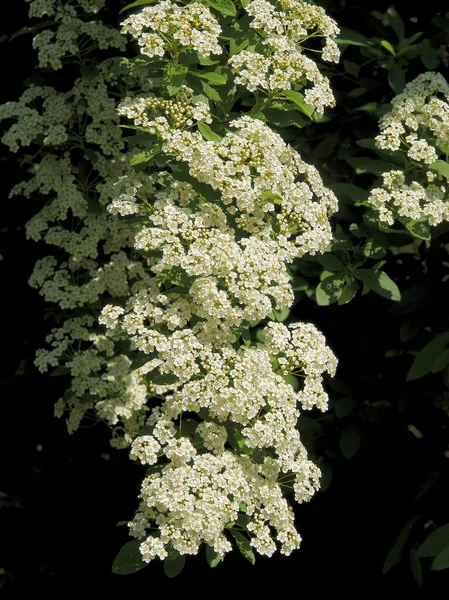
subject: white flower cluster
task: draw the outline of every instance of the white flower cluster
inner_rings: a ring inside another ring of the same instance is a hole
[[[381,149],[404,153],[409,160],[409,167],[406,171],[394,170],[383,174],[383,185],[371,191],[368,201],[378,212],[380,220],[392,225],[396,217],[425,221],[434,226],[449,219],[449,195],[448,178],[438,171],[427,168],[437,161],[440,156],[447,156],[449,149],[449,85],[441,74],[432,72],[423,73],[406,85],[404,91],[392,100],[393,109],[381,118],[379,124],[381,132],[376,138],[376,146]]]
[[[298,0],[280,0],[274,4],[265,0],[254,0],[245,7],[246,12],[252,17],[251,27],[260,32],[264,51],[242,50],[229,60],[229,65],[237,71],[236,82],[242,84],[251,91],[263,90],[273,95],[277,92],[290,89],[297,83],[304,83],[308,84],[305,94],[305,101],[314,108],[316,117],[322,116],[325,108],[334,106],[335,100],[327,78],[320,71],[314,60],[303,54],[308,40],[321,36],[326,41],[320,55],[324,61],[339,62],[339,50],[334,39],[340,31],[334,20],[327,15],[323,8]]]
[[[184,6],[178,6],[170,0],[164,0],[152,6],[146,7],[139,12],[128,17],[122,24],[122,33],[130,35],[138,41],[141,53],[150,57],[158,56],[163,57],[167,52],[176,54],[181,49],[188,49],[196,51],[202,56],[222,53],[222,48],[219,42],[221,28],[218,22],[207,7],[198,2],[192,2]]]
[[[265,332],[270,341],[266,348],[246,348],[241,354],[231,347],[214,350],[211,345],[195,343],[196,362],[191,361],[190,381],[174,390],[161,407],[154,409],[148,421],[153,433],[139,437],[133,442],[131,455],[145,464],[153,464],[165,457],[166,466],[145,478],[142,488],[140,510],[130,524],[132,534],[143,540],[141,550],[144,560],[166,557],[169,543],[182,554],[197,553],[202,542],[211,546],[222,556],[232,548],[224,533],[229,524],[244,518],[254,548],[261,554],[272,555],[278,541],[282,553],[288,554],[299,545],[300,538],[294,527],[292,512],[283,494],[283,487],[292,487],[297,502],[307,501],[319,486],[319,469],[308,460],[296,426],[299,413],[296,407],[299,402],[309,409],[314,402],[322,409],[326,408],[325,393],[320,382],[324,371],[335,374],[336,359],[325,344],[323,336],[311,325],[297,324],[290,327],[273,323]],[[173,372],[184,375],[184,346],[171,344]],[[297,393],[282,375],[300,371],[306,379],[304,389]],[[201,411],[208,415],[202,423],[190,420],[190,427],[183,429],[183,413]],[[236,453],[226,448],[226,442],[233,444],[237,441],[241,451]],[[155,524],[158,528],[158,538],[145,532]],[[281,373],[273,371],[273,359],[277,361]],[[261,453],[259,460],[255,460],[257,452]]]
[[[237,130],[217,142],[206,141],[197,133],[171,128],[166,120],[150,123],[164,140],[164,149],[187,162],[191,176],[221,193],[213,202],[202,197],[191,183],[178,181],[166,172],[150,178],[151,198],[142,196],[143,174],[123,178],[118,185],[118,195],[109,208],[113,213],[141,215],[143,225],[136,231],[135,248],[160,254],[152,269],[158,274],[154,283],[131,296],[125,305],[109,304],[103,310],[99,322],[126,339],[158,365],[146,375],[155,391],[165,390],[163,405],[152,410],[148,423],[155,430],[134,440],[131,455],[143,463],[163,466],[143,482],[141,511],[130,524],[131,532],[143,540],[140,548],[145,561],[166,557],[168,543],[184,554],[197,552],[202,542],[211,545],[221,556],[232,548],[224,533],[228,522],[244,517],[253,547],[262,554],[272,555],[279,541],[282,553],[289,554],[300,543],[283,492],[284,485],[293,489],[297,502],[308,500],[319,485],[319,470],[308,460],[297,429],[298,403],[305,409],[327,407],[327,396],[322,385],[323,373],[335,374],[336,359],[315,327],[300,322],[289,327],[273,323],[265,330],[266,346],[237,348],[238,328],[251,320],[264,319],[272,310],[290,306],[294,300],[286,264],[295,256],[322,249],[330,235],[328,216],[336,207],[336,198],[324,186],[318,174],[262,122],[245,116],[230,124]],[[202,419],[186,437],[182,432],[186,414],[201,413]],[[297,373],[304,381],[297,392],[283,377]],[[237,439],[245,450],[232,453],[229,447]],[[180,281],[162,290],[158,283]],[[132,102],[127,102],[126,115],[133,114]],[[259,463],[252,458],[257,451],[262,454]],[[158,537],[147,533],[156,525]],[[240,228],[245,237],[235,235]]]
[[[403,217],[413,220],[424,220],[434,227],[443,221],[449,220],[449,185],[447,179],[430,171],[426,173],[428,182],[423,184],[417,181],[406,182],[406,177],[403,171],[398,170],[383,173],[383,186],[372,189],[368,201],[378,211],[379,219],[393,226],[396,216]]]
[[[159,134],[164,142],[163,150],[188,164],[190,175],[200,182],[207,184],[219,192],[224,212],[233,217],[237,228],[260,237],[265,240],[275,237],[283,260],[291,261],[295,257],[308,253],[313,254],[324,249],[331,239],[329,217],[337,208],[337,200],[332,191],[325,187],[317,170],[303,161],[298,153],[260,120],[245,116],[229,123],[237,131],[226,134],[221,141],[206,141],[199,132],[172,129],[164,116],[146,123],[151,133]],[[120,113],[135,119],[135,123],[142,123],[140,98],[133,102],[128,98],[125,105],[120,107]]]
[[[109,48],[116,48],[123,51],[127,42],[119,31],[104,24],[99,20],[87,21],[79,16],[79,8],[87,13],[97,14],[105,4],[105,0],[81,0],[78,8],[71,3],[63,3],[58,0],[26,0],[30,5],[29,13],[30,17],[40,17],[47,15],[53,18],[56,26],[55,30],[47,28],[36,35],[33,40],[33,47],[38,50],[39,67],[50,67],[55,70],[61,69],[63,65],[63,59],[68,56],[75,56],[81,59],[88,53],[92,51],[92,41],[96,48],[103,50]]]
[[[263,122],[245,115],[229,123],[230,129],[219,141],[206,141],[196,123],[213,123],[208,103],[184,85],[170,98],[159,97],[157,77],[148,84],[147,70],[130,74],[119,60],[109,59],[91,66],[63,92],[50,87],[30,87],[19,101],[0,107],[0,119],[16,120],[2,140],[14,151],[35,144],[38,149],[31,177],[13,188],[12,195],[45,197],[43,209],[27,224],[27,236],[55,246],[59,251],[38,261],[29,282],[46,298],[73,313],[48,335],[46,348],[37,353],[36,364],[43,373],[51,368],[71,376],[70,387],[56,406],[56,415],[68,414],[68,431],[75,431],[85,417],[104,421],[112,428],[115,447],[131,446],[131,458],[151,467],[142,485],[140,508],[129,525],[146,561],[166,557],[169,545],[182,554],[197,553],[205,543],[222,557],[233,548],[230,541],[236,522],[257,551],[270,557],[277,548],[289,555],[301,542],[285,492],[291,489],[297,502],[308,501],[319,486],[320,471],[308,458],[297,428],[299,409],[327,408],[322,376],[335,373],[337,360],[313,325],[272,323],[257,332],[248,326],[272,316],[272,311],[291,307],[294,298],[288,264],[296,257],[323,251],[331,239],[330,216],[338,207],[334,194],[323,185],[320,174]],[[301,54],[306,38],[325,37],[323,60],[337,60],[335,23],[320,8],[294,0],[281,0],[279,12],[268,2],[256,0],[246,7],[272,58],[266,74],[271,89],[287,89],[300,77],[314,83],[305,96],[319,115],[334,99],[315,63]],[[193,50],[204,56],[221,53],[219,24],[208,8],[196,1],[183,6],[164,0],[127,18],[121,30],[137,39],[143,54],[153,57]],[[83,62],[93,48],[124,47],[124,37],[98,20],[90,21],[105,5],[104,0],[55,1],[32,0],[29,15],[56,21],[34,38],[42,66],[58,70],[69,53]],[[154,146],[171,168],[130,169],[130,155],[147,149],[146,142],[134,141],[133,152],[126,152],[118,123],[119,114],[134,120],[136,127],[161,139]],[[125,92],[130,93],[118,107],[115,99]]]
[[[449,145],[449,85],[440,73],[428,72],[420,75],[405,86],[404,91],[392,100],[392,110],[382,117],[379,122],[381,134],[376,137],[377,148],[396,151],[404,150],[413,161],[429,164],[435,161],[441,153]]]

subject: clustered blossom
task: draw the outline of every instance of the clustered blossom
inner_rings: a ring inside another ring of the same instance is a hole
[[[46,28],[35,36],[33,40],[33,48],[38,50],[39,67],[50,67],[55,70],[62,69],[64,58],[68,56],[76,56],[80,57],[87,53],[92,51],[92,42],[99,49],[115,48],[119,50],[124,50],[126,42],[124,37],[115,29],[104,24],[98,19],[87,21],[79,16],[77,7],[67,4],[63,4],[57,0],[25,0],[31,3],[29,13],[30,17],[40,18],[45,15],[54,18],[56,30]],[[79,4],[81,9],[87,14],[92,13],[96,15],[105,4],[105,0],[80,0]]]
[[[159,255],[151,270],[156,274],[154,285],[131,296],[125,304],[107,304],[99,320],[116,335],[131,339],[134,346],[158,365],[146,376],[157,391],[164,382],[165,400],[152,410],[146,426],[152,431],[134,440],[131,455],[145,464],[161,464],[161,469],[148,476],[143,483],[139,512],[130,523],[131,533],[142,540],[140,547],[144,561],[166,557],[168,544],[183,554],[196,553],[203,542],[211,546],[221,557],[232,548],[224,533],[228,523],[244,518],[251,545],[261,554],[272,555],[278,542],[282,553],[288,554],[300,544],[282,486],[292,487],[297,502],[307,501],[319,486],[319,470],[308,460],[297,429],[298,403],[305,409],[327,407],[327,395],[322,386],[323,373],[335,374],[336,362],[323,337],[312,325],[297,323],[289,327],[273,323],[265,329],[266,345],[238,348],[239,329],[251,321],[264,319],[272,310],[292,306],[293,296],[287,265],[294,257],[323,250],[330,239],[329,215],[337,208],[336,196],[324,186],[317,171],[260,120],[245,116],[229,123],[233,129],[219,141],[206,141],[198,131],[174,127],[167,117],[151,114],[146,98],[127,98],[118,111],[163,140],[162,150],[188,164],[191,178],[212,188],[207,200],[195,188],[195,184],[176,179],[177,171],[150,176],[151,196],[142,195],[142,173],[131,174],[119,182],[118,190],[127,189],[116,197],[108,209],[113,213],[141,216],[141,226],[135,229],[135,249]],[[299,375],[303,382],[297,391],[284,378],[288,375]],[[183,430],[187,414],[200,413],[202,421],[195,421]],[[230,449],[237,438],[246,450],[236,454]],[[262,453],[263,461],[251,460],[255,452]]]
[[[194,50],[202,56],[222,53],[222,48],[218,40],[221,30],[220,25],[209,9],[199,2],[192,2],[184,6],[178,6],[170,0],[164,0],[152,6],[146,7],[139,12],[128,17],[122,24],[122,34],[128,34],[137,39],[141,53],[150,57],[158,56],[163,57],[166,52],[176,52],[177,47]]]
[[[315,61],[304,54],[308,39],[322,37],[326,40],[320,56],[324,61],[339,62],[339,50],[334,38],[338,35],[339,29],[334,20],[327,15],[323,8],[297,0],[280,0],[274,4],[265,0],[254,0],[245,7],[246,12],[252,17],[251,25],[261,36],[260,51],[243,49],[229,59],[229,65],[237,72],[235,81],[252,91],[263,90],[273,95],[280,91],[289,90],[297,83],[301,83],[306,80],[305,102],[312,106],[317,117],[322,116],[325,108],[334,106],[335,100],[327,78],[320,71]]]
[[[245,518],[252,545],[259,553],[271,556],[280,542],[281,553],[288,554],[299,545],[300,538],[294,527],[292,512],[283,494],[282,486],[293,487],[296,502],[308,501],[319,485],[319,470],[307,457],[296,426],[299,414],[297,402],[309,409],[315,403],[322,409],[326,409],[326,396],[321,383],[323,372],[335,373],[336,359],[325,344],[323,336],[311,325],[295,324],[289,327],[272,323],[265,332],[270,341],[266,348],[246,348],[241,355],[231,346],[214,348],[212,343],[195,343],[189,331],[184,331],[182,346],[165,341],[165,350],[158,356],[169,355],[170,370],[184,379],[183,386],[173,385],[174,389],[162,406],[154,409],[148,420],[152,433],[139,436],[133,443],[131,455],[145,464],[152,464],[165,455],[167,462],[160,472],[153,473],[144,480],[141,493],[142,500],[138,513],[130,523],[131,533],[143,541],[140,547],[144,560],[149,561],[156,557],[166,558],[169,543],[182,554],[197,553],[201,544],[206,543],[222,556],[232,548],[224,534],[227,524]],[[284,379],[284,374],[303,372],[306,379],[304,389],[297,393]],[[195,422],[183,432],[183,414],[201,411],[208,415],[202,423]],[[248,450],[237,455],[224,445],[237,433]],[[192,338],[187,344],[190,366],[189,381],[185,382],[185,342],[187,337]],[[252,461],[253,453],[261,450],[266,452],[262,461]],[[152,523],[158,526],[159,537],[146,533]],[[272,358],[279,363],[278,373],[273,369]],[[208,452],[199,452],[202,443]]]
[[[429,72],[420,75],[405,86],[404,91],[392,100],[393,109],[381,118],[379,124],[381,133],[376,137],[376,146],[383,150],[388,150],[406,155],[409,163],[408,171],[394,170],[383,174],[383,185],[371,191],[368,202],[378,211],[380,220],[392,225],[396,217],[417,220],[426,221],[431,225],[436,225],[449,218],[449,196],[448,179],[437,170],[432,170],[432,165],[442,156],[446,156],[449,149],[449,85],[442,75],[438,73]]]
[[[71,314],[46,339],[47,347],[37,352],[36,364],[42,373],[52,369],[71,376],[70,387],[56,405],[56,416],[66,415],[69,432],[75,431],[85,418],[101,420],[112,428],[114,447],[130,447],[130,458],[151,467],[142,484],[139,510],[128,526],[138,540],[144,561],[166,558],[170,546],[182,554],[196,554],[205,543],[222,557],[233,548],[226,532],[237,522],[256,551],[269,557],[278,549],[287,556],[301,544],[286,491],[291,489],[296,502],[308,501],[319,487],[320,471],[308,458],[297,427],[299,409],[328,408],[322,377],[334,375],[337,363],[322,334],[312,324],[271,322],[257,331],[250,326],[293,304],[294,298],[288,265],[294,258],[323,251],[331,239],[330,218],[338,203],[315,169],[259,119],[246,116],[232,120],[220,141],[205,140],[197,124],[214,122],[208,102],[184,84],[170,97],[160,95],[160,83],[125,60],[109,58],[92,66],[62,92],[50,86],[32,86],[16,101],[0,107],[0,118],[15,121],[2,139],[13,151],[36,144],[38,168],[10,192],[14,196],[42,195],[46,201],[40,212],[27,223],[27,237],[53,245],[58,251],[37,261],[29,282],[47,299]],[[265,74],[270,89],[288,89],[301,75],[314,84],[305,95],[318,116],[334,100],[327,82],[311,59],[302,55],[302,43],[311,36],[324,37],[323,60],[339,60],[334,38],[339,30],[321,8],[293,0],[280,0],[278,12],[270,3],[257,0],[246,6],[254,29],[260,32],[272,57]],[[195,1],[184,6],[165,0],[132,15],[122,23],[122,32],[136,38],[143,54],[151,58],[193,49],[203,57],[222,53],[220,25],[210,9]],[[124,36],[93,18],[105,5],[105,0],[79,0],[77,4],[52,0],[29,0],[31,17],[54,19],[54,23],[34,38],[41,66],[59,70],[68,54],[84,59],[93,48],[124,47]],[[150,170],[131,168],[133,154],[149,150],[146,139],[127,151],[119,124],[119,116],[129,117],[137,128],[159,138],[149,151],[163,154],[165,166]],[[233,64],[245,78],[245,53],[238,54]],[[291,55],[288,65],[280,55]]]
[[[220,141],[205,140],[199,132],[172,128],[165,117],[150,118],[146,113],[147,98],[126,98],[118,111],[133,120],[136,125],[147,127],[149,132],[160,136],[164,142],[163,150],[188,164],[190,175],[201,182],[206,183],[219,193],[224,212],[233,217],[238,228],[267,240],[276,235],[282,259],[290,262],[295,257],[308,253],[313,254],[324,249],[331,239],[329,217],[337,208],[337,200],[332,191],[325,187],[316,168],[304,162],[298,153],[260,120],[245,116],[228,123],[235,131],[227,133]]]
[[[393,226],[396,215],[413,220],[424,220],[434,227],[443,221],[449,220],[449,186],[446,178],[430,171],[426,173],[427,182],[412,181],[407,183],[404,171],[396,170],[383,173],[383,186],[372,190],[369,197],[370,204],[378,211],[379,219]]]

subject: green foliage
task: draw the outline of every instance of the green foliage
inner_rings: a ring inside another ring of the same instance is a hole
[[[119,575],[129,575],[139,571],[149,565],[143,561],[139,548],[141,543],[138,539],[133,541],[127,542],[120,550],[114,560],[112,567],[112,572]]]
[[[249,539],[238,530],[230,527],[230,532],[236,542],[237,547],[243,556],[253,565],[255,564],[255,556],[250,544]]]

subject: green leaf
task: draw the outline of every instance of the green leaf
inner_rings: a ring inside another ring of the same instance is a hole
[[[314,111],[313,107],[305,102],[304,97],[301,93],[293,90],[285,90],[283,93],[286,98],[291,101],[307,116],[311,119]]]
[[[405,32],[404,24],[402,19],[394,7],[389,7],[386,12],[387,17],[389,23],[393,29],[398,39],[399,40],[403,40]]]
[[[368,47],[368,38],[358,32],[351,29],[344,27],[340,27],[340,37],[336,38],[336,42],[340,45],[351,45],[364,46]]]
[[[146,364],[150,361],[157,357],[157,352],[148,353],[140,352],[136,352],[129,355],[128,356],[132,361],[128,371],[132,371],[136,369],[141,367]]]
[[[300,385],[298,377],[297,377],[293,375],[287,375],[283,376],[284,380],[288,383],[293,387],[296,392],[297,390],[298,392]]]
[[[231,534],[234,538],[237,544],[237,546],[242,555],[253,565],[255,564],[255,556],[249,541],[247,537],[245,536],[239,531],[231,528],[230,531]]]
[[[176,94],[181,86],[185,83],[186,76],[188,72],[188,66],[180,64],[174,61],[169,61],[164,70],[164,76],[163,83],[167,90],[167,91],[171,97]]]
[[[34,34],[41,29],[45,29],[57,24],[57,21],[51,20],[46,20],[32,26],[26,26],[11,34],[8,41],[12,41],[14,39],[20,36],[27,34]]]
[[[371,269],[359,269],[358,274],[363,283],[370,289],[381,296],[394,301],[401,301],[401,295],[399,289],[392,279],[383,271],[375,271]]]
[[[221,101],[221,97],[219,93],[212,87],[207,83],[205,81],[201,81],[201,85],[204,92],[207,97],[214,102],[216,102],[220,103]]]
[[[351,397],[345,397],[347,398],[342,398],[335,401],[335,413],[337,418],[342,418],[352,413],[356,405],[355,399]]]
[[[446,368],[449,364],[449,349],[446,349],[439,355],[434,364],[432,370],[433,374],[441,371]]]
[[[397,165],[389,162],[378,159],[379,160],[363,157],[353,158],[346,159],[347,161],[356,172],[357,174],[372,173],[379,176],[383,173],[393,170],[397,169]]]
[[[396,52],[393,46],[389,41],[385,40],[381,40],[381,42],[380,42],[383,47],[394,56],[396,55]]]
[[[208,5],[220,12],[223,15],[235,17],[237,13],[236,12],[236,8],[232,0],[208,0]]]
[[[332,481],[332,477],[333,473],[332,465],[326,461],[319,461],[319,466],[321,473],[320,483],[320,487],[319,492],[325,492],[329,488]]]
[[[214,550],[211,546],[207,545],[206,546],[206,558],[208,563],[211,568],[215,568],[222,560],[222,556]]]
[[[340,436],[339,445],[341,450],[344,457],[349,460],[353,458],[357,453],[360,447],[361,441],[361,437],[359,429],[352,425],[342,431]]]
[[[436,556],[432,563],[431,570],[436,571],[441,570],[449,568],[449,545],[445,549]]]
[[[349,283],[345,283],[341,293],[337,301],[338,305],[343,305],[349,303],[355,296],[359,288],[359,287],[356,281],[352,281]]]
[[[418,549],[418,555],[420,558],[431,557],[435,557],[449,548],[449,522],[432,532]]]
[[[169,374],[163,374],[157,375],[151,378],[150,381],[155,385],[171,385],[176,383],[180,381],[179,380],[177,376],[171,373]]]
[[[119,575],[125,575],[132,574],[139,571],[149,565],[143,561],[139,548],[142,542],[138,540],[134,540],[129,542],[128,542],[122,547],[113,561],[112,572]]]
[[[140,152],[134,155],[133,156],[130,161],[130,165],[133,166],[145,163],[150,161],[162,151],[162,143],[154,143],[151,149]]]
[[[282,196],[279,195],[268,190],[266,190],[259,195],[259,199],[263,201],[266,201],[275,204],[281,204],[283,200]]]
[[[199,424],[196,420],[188,418],[184,418],[181,422],[178,431],[180,436],[189,437],[193,437]]]
[[[214,132],[208,124],[202,122],[198,122],[197,125],[198,129],[202,135],[204,139],[208,140],[209,141],[221,141],[221,136],[220,136]]]
[[[405,86],[406,81],[406,77],[404,72],[402,68],[396,65],[388,70],[388,82],[393,91],[397,94],[401,93]]]
[[[429,40],[424,40],[420,45],[420,57],[422,62],[426,69],[431,70],[435,69],[440,63],[440,59],[436,51],[430,44]]]
[[[433,367],[440,356],[449,344],[449,332],[444,332],[439,334],[421,349],[415,357],[412,365],[406,377],[406,381],[412,381],[420,378],[432,372]]]
[[[65,375],[71,373],[71,372],[70,368],[62,366],[58,367],[50,373],[49,377],[57,377]]]
[[[402,557],[404,548],[408,540],[413,526],[420,517],[415,515],[409,520],[400,532],[394,545],[389,552],[384,563],[382,570],[382,574],[386,574],[393,566],[399,563]]]
[[[341,250],[350,249],[352,248],[352,244],[348,236],[344,232],[340,224],[337,224],[333,235],[333,240],[329,245],[327,249],[335,252]]]
[[[343,60],[343,64],[345,71],[346,72],[352,75],[357,79],[359,75],[360,70],[360,66],[353,62],[348,60]]]
[[[166,577],[173,578],[180,574],[185,564],[185,556],[180,554],[176,549],[170,548],[168,551],[168,556],[164,560],[164,570]]]
[[[132,8],[144,5],[152,4],[157,1],[155,0],[136,0],[136,1],[126,6],[120,10],[119,14],[120,14]]]
[[[281,128],[285,128],[289,127],[294,126],[298,128],[302,128],[306,125],[306,121],[302,118],[298,111],[294,110],[288,111],[279,110],[272,108],[266,108],[263,112],[269,122],[277,127]]]
[[[204,79],[210,82],[215,85],[225,85],[227,82],[227,77],[213,71],[211,72],[192,72],[191,74],[199,78]]]
[[[334,272],[344,271],[344,265],[338,257],[330,253],[326,253],[320,256],[317,256],[317,260],[323,267],[329,271]]]
[[[428,164],[429,170],[430,169],[449,179],[449,165],[446,161],[440,160],[438,160],[433,163],[429,165]]]
[[[325,279],[325,280],[320,282],[316,289],[316,301],[319,306],[327,306],[337,301],[342,291],[345,282],[340,275],[335,275]]]
[[[422,239],[426,241],[431,241],[431,230],[429,225],[427,222],[415,221],[410,221],[405,224],[408,231],[415,237],[419,239]]]
[[[362,249],[362,255],[368,258],[379,259],[384,257],[386,253],[385,248],[375,240],[371,239],[366,242]]]
[[[279,310],[274,310],[275,320],[278,322],[282,322],[286,320],[290,314],[290,307],[284,307],[283,309]]]

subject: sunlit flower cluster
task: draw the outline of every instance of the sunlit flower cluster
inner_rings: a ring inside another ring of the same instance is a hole
[[[383,182],[381,187],[376,187],[371,191],[368,201],[378,211],[379,219],[391,225],[398,218],[427,222],[433,226],[449,219],[449,198],[448,177],[449,167],[446,161],[438,159],[446,157],[449,150],[449,85],[440,73],[429,72],[421,75],[406,85],[404,91],[393,99],[391,111],[381,118],[379,124],[381,132],[376,138],[376,144],[378,148],[407,156],[407,168],[403,170],[393,170],[382,174]]]
[[[334,20],[329,17],[322,8],[297,0],[284,0],[274,3],[263,0],[254,0],[245,7],[246,12],[252,17],[251,27],[262,34],[258,49],[242,50],[230,58],[229,64],[236,72],[236,82],[246,87],[251,91],[262,90],[272,95],[284,90],[290,90],[297,82],[303,87],[305,81],[307,85],[305,93],[305,102],[312,106],[317,117],[322,116],[325,108],[334,106],[335,100],[327,78],[321,73],[315,61],[305,54],[309,40],[319,37],[326,40],[321,52],[322,61],[338,62],[340,53],[334,38],[338,35],[339,29]]]
[[[289,264],[296,258],[323,251],[331,239],[330,217],[337,210],[337,198],[324,184],[318,172],[262,120],[245,115],[222,124],[220,136],[205,124],[218,128],[207,96],[197,94],[195,83],[168,88],[150,66],[153,58],[176,63],[182,51],[197,52],[199,61],[224,51],[219,39],[222,31],[213,9],[195,1],[182,6],[166,0],[145,7],[122,22],[122,34],[99,20],[105,0],[30,0],[30,17],[53,20],[33,38],[41,67],[59,71],[71,56],[83,66],[71,84],[30,86],[18,101],[0,106],[0,119],[14,121],[1,140],[14,152],[30,146],[34,153],[29,178],[13,187],[11,196],[43,197],[43,208],[27,223],[27,237],[53,246],[56,252],[38,260],[29,281],[49,301],[58,305],[63,315],[36,356],[38,370],[71,377],[69,387],[55,407],[56,416],[66,415],[70,434],[88,419],[105,422],[112,430],[114,447],[130,447],[130,458],[150,468],[141,487],[139,511],[129,524],[132,535],[139,539],[143,560],[164,559],[172,548],[183,554],[196,554],[205,543],[221,557],[232,549],[231,538],[241,534],[258,553],[270,556],[278,549],[287,556],[301,543],[286,491],[298,502],[308,501],[319,487],[320,471],[308,458],[297,427],[299,408],[327,410],[327,398],[322,378],[335,375],[336,360],[320,332],[309,323],[276,324],[277,312],[292,306],[294,299]],[[246,7],[253,29],[260,34],[261,55],[244,50],[231,59],[239,83],[248,78],[250,90],[288,90],[303,77],[309,84],[304,97],[319,116],[333,101],[332,91],[313,60],[303,54],[308,38],[325,39],[320,49],[322,60],[338,61],[337,27],[321,8],[293,0],[282,0],[276,4],[255,0]],[[109,48],[125,49],[125,33],[136,39],[144,58],[92,60],[92,52]],[[118,118],[128,117],[139,134],[125,137]]]
[[[141,11],[130,16],[122,24],[122,33],[128,34],[137,39],[141,53],[150,57],[158,56],[163,57],[167,52],[176,54],[179,49],[189,49],[197,51],[200,55],[205,56],[222,53],[222,48],[218,40],[221,30],[220,25],[209,9],[199,2],[192,2],[182,7],[169,0],[164,0],[152,6],[145,7]]]

